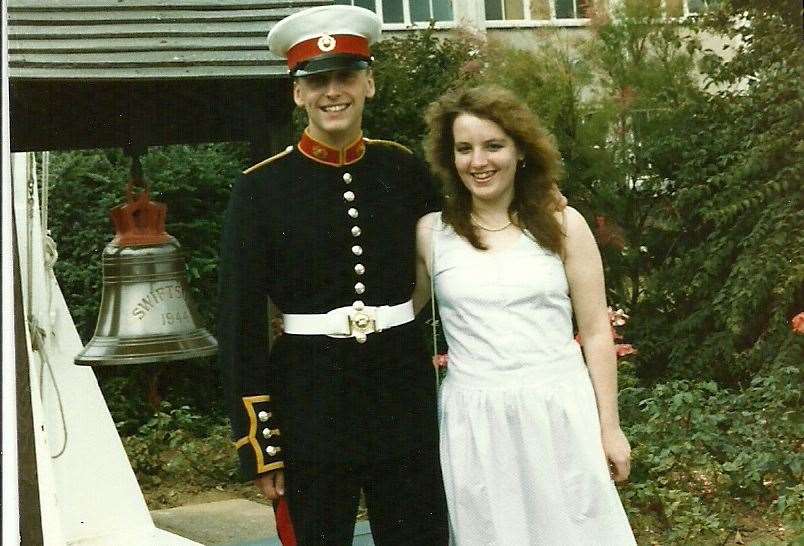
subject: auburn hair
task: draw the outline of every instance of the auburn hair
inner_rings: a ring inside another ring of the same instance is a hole
[[[511,138],[525,159],[517,165],[514,183],[514,195],[508,211],[510,217],[519,227],[528,231],[541,246],[558,254],[562,252],[563,240],[562,226],[554,215],[556,206],[553,188],[562,174],[561,159],[553,138],[543,127],[535,114],[510,91],[498,86],[485,85],[466,89],[460,89],[447,93],[429,105],[425,117],[428,128],[424,143],[425,155],[432,169],[442,182],[444,198],[442,219],[477,249],[487,250],[479,238],[479,228],[471,222],[472,196],[459,177],[455,165],[453,125],[456,118],[464,113],[495,123]]]

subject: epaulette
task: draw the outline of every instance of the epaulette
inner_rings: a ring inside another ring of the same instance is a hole
[[[413,154],[413,151],[407,147],[401,144],[394,141],[378,139],[374,139],[364,138],[364,141],[368,144],[375,144],[388,145],[402,150],[410,154]]]
[[[254,171],[290,153],[295,147],[291,145],[284,150],[242,171],[242,174],[249,174]]]

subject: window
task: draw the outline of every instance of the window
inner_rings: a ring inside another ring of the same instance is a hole
[[[353,5],[366,8],[376,12],[385,26],[401,28],[419,23],[424,23],[445,21],[453,22],[453,14],[451,0],[335,0],[335,4]]]
[[[718,0],[687,0],[687,12],[691,14],[705,13],[707,11],[717,6],[721,2]]]
[[[547,24],[588,19],[591,15],[592,0],[484,0],[485,6],[486,20],[491,22],[514,21],[542,22]]]
[[[690,15],[695,15],[704,13],[720,4],[720,0],[664,0],[665,7],[665,11],[668,17],[682,17]]]

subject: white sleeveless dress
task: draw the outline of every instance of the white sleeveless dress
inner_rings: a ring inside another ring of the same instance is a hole
[[[562,261],[524,233],[511,248],[490,252],[477,250],[442,222],[439,215],[434,228],[433,277],[443,327],[449,347],[448,371],[440,392],[439,408],[441,461],[448,502],[451,544],[459,546],[623,546],[636,544],[604,457],[594,392],[579,345],[573,339],[571,303]]]

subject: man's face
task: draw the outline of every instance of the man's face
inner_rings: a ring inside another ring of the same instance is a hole
[[[357,138],[361,130],[362,116],[365,100],[374,96],[375,88],[372,73],[367,70],[336,70],[297,78],[294,83],[294,100],[296,105],[305,109],[308,116],[308,129],[313,137],[327,141]]]

